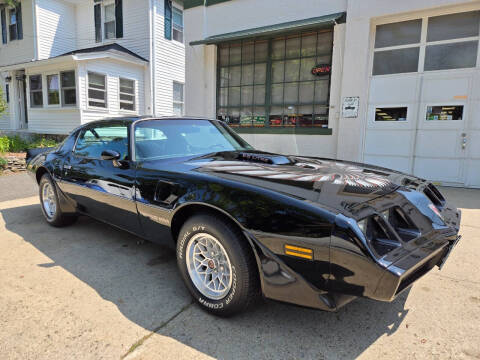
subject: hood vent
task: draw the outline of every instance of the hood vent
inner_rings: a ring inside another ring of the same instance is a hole
[[[445,204],[445,200],[444,198],[438,190],[433,184],[429,184],[424,188],[423,192],[437,208],[442,209]]]
[[[281,155],[277,155],[266,153],[258,153],[242,152],[238,154],[237,159],[240,160],[252,162],[268,164],[275,165],[285,165],[294,163],[287,157]]]

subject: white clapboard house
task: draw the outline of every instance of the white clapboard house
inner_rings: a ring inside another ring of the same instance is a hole
[[[183,41],[183,3],[166,0],[20,0],[13,3],[2,0],[0,4],[1,36],[0,47],[0,86],[8,103],[8,110],[0,118],[0,130],[18,130],[36,133],[64,134],[76,127],[92,120],[108,117],[149,114],[160,115],[182,114],[184,110],[183,97],[184,90],[185,48]]]

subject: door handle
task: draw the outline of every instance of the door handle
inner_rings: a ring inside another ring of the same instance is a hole
[[[462,139],[461,146],[463,151],[464,150],[465,150],[467,142],[467,137],[466,133],[462,133],[461,135]]]

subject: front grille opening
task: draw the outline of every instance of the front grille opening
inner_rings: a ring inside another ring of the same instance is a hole
[[[433,184],[428,184],[424,189],[424,193],[436,207],[440,209],[444,206],[446,202],[444,198],[438,190]]]
[[[392,251],[401,245],[394,233],[390,229],[383,219],[380,216],[376,215],[367,219],[365,234],[367,238],[374,250],[379,256],[383,256],[388,253]]]
[[[388,221],[395,231],[403,241],[407,242],[411,240],[420,237],[421,233],[417,226],[413,223],[409,216],[399,207],[395,207],[390,209],[388,213]]]

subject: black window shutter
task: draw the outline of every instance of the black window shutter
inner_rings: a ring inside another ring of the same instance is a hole
[[[7,36],[6,17],[6,11],[4,7],[1,11],[1,19],[2,37],[2,43],[5,44],[7,43]]]
[[[17,39],[19,40],[23,39],[23,34],[22,17],[21,4],[20,1],[16,7],[17,25]]]
[[[102,41],[101,24],[101,4],[98,4],[94,5],[94,14],[95,34],[95,40],[96,42],[100,42]]]
[[[116,30],[116,38],[122,38],[123,36],[123,15],[122,4],[122,0],[116,0],[115,7]]]
[[[165,9],[164,16],[165,38],[169,40],[173,39],[172,38],[172,1],[170,0],[165,0],[165,6],[164,4]]]

